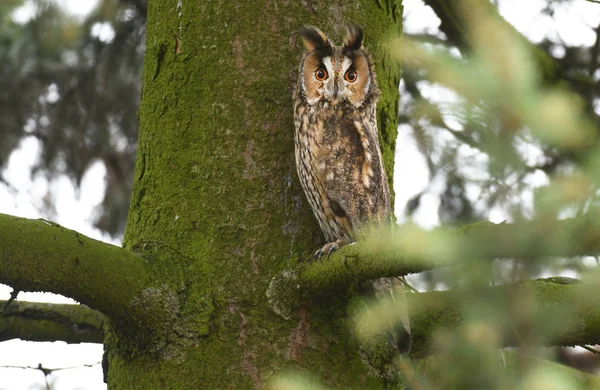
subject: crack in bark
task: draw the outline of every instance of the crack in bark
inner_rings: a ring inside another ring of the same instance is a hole
[[[309,307],[307,303],[299,309],[299,322],[297,327],[292,330],[290,337],[290,358],[295,361],[301,362],[301,354],[302,350],[308,346],[307,339],[308,331],[309,327],[308,316],[308,311]]]
[[[255,389],[260,389],[262,381],[260,371],[253,361],[256,360],[256,354],[249,349],[246,344],[247,336],[247,325],[248,323],[246,315],[238,309],[236,305],[232,303],[229,308],[231,313],[237,313],[240,317],[240,330],[238,338],[238,345],[242,348],[243,354],[243,361],[242,365],[244,369],[252,379]]]

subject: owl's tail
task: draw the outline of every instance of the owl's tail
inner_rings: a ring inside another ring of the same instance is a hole
[[[412,340],[409,317],[407,307],[405,288],[403,281],[398,278],[380,278],[373,282],[371,288],[364,289],[361,293],[371,295],[366,298],[375,298],[379,300],[384,299],[390,299],[394,304],[396,312],[394,317],[397,321],[390,321],[387,327],[386,337],[392,346],[398,349],[400,354],[408,354],[411,348]]]

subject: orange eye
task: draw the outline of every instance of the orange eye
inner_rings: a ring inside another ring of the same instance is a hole
[[[326,79],[328,75],[327,76],[327,71],[323,69],[319,69],[315,72],[315,76],[317,80],[322,81]]]
[[[354,82],[357,80],[357,73],[354,71],[348,71],[345,75],[345,79],[349,82],[353,83]]]

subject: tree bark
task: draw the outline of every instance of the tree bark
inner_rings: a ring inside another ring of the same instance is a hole
[[[54,304],[33,302],[13,301],[4,310],[0,311],[0,342],[16,338],[31,341],[63,341],[69,343],[79,343],[83,342],[94,343],[102,343],[104,339],[103,328],[105,317],[100,313],[90,309],[84,305],[62,304]],[[0,306],[4,307],[6,301],[0,301]]]
[[[382,96],[378,112],[384,160],[391,180],[396,132],[399,67],[387,59],[386,42],[401,33],[402,1],[273,2],[148,2],[147,38],[136,174],[124,245],[148,258],[153,270],[144,298],[163,302],[165,330],[140,341],[121,326],[110,323],[106,340],[109,353],[109,382],[112,388],[261,388],[281,370],[290,369],[323,377],[330,386],[348,388],[383,388],[393,375],[379,367],[369,365],[351,334],[350,317],[346,310],[345,294],[331,295],[296,309],[288,321],[274,314],[267,304],[266,291],[275,273],[311,253],[324,242],[298,182],[293,157],[293,130],[291,94],[302,50],[297,32],[304,23],[315,24],[339,43],[349,21],[361,24],[366,30],[366,46],[373,52]]]

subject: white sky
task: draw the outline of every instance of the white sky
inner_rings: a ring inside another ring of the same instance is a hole
[[[107,241],[109,238],[90,226],[91,214],[102,199],[105,187],[105,167],[99,163],[93,164],[84,177],[79,197],[66,177],[50,184],[41,176],[31,178],[28,171],[38,156],[39,144],[34,137],[23,139],[20,149],[11,154],[6,176],[17,192],[9,190],[0,184],[0,213],[36,218],[43,217],[41,199],[50,185],[55,191],[56,197],[53,201],[56,211],[55,222],[91,237]],[[580,0],[574,0],[571,6],[562,7],[554,19],[538,14],[545,0],[501,0],[500,12],[523,33],[536,42],[548,36],[555,41],[588,46],[593,44],[594,36],[592,29],[600,24],[600,5]],[[8,342],[0,342],[0,365],[35,366],[39,363],[51,368],[76,366],[98,362],[102,355],[102,345],[93,344],[67,345],[63,342],[49,343],[36,343],[13,340]],[[429,185],[425,163],[410,137],[408,129],[400,128],[395,168],[396,203],[395,208],[401,212],[407,200]],[[105,389],[100,366],[89,368],[65,370],[49,376],[54,389]],[[403,28],[407,33],[436,32],[438,23],[434,13],[419,0],[404,0],[406,20]],[[26,390],[45,387],[43,375],[38,370],[0,369],[0,390]],[[419,211],[414,215],[414,220],[423,226],[430,227],[439,224],[437,213],[439,201],[435,193],[435,184],[433,193],[423,197]],[[58,0],[73,13],[82,17],[94,8],[98,1]],[[21,293],[18,299],[61,303],[74,301],[53,294]],[[28,2],[24,8],[15,14],[16,20],[25,21],[33,11],[32,3]],[[8,299],[11,289],[0,284],[0,299]],[[500,210],[491,219],[503,220],[505,216]]]

